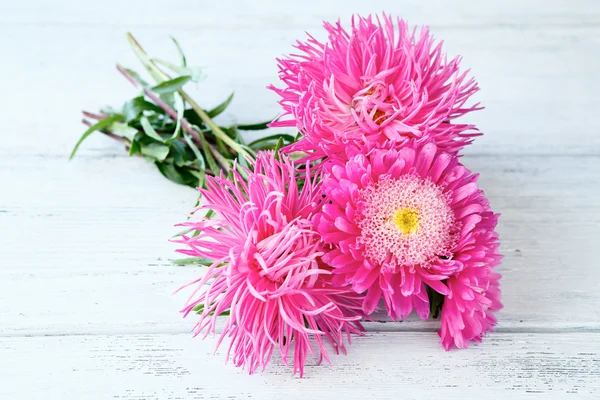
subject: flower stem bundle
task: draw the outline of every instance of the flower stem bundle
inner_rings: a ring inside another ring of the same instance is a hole
[[[180,56],[180,63],[176,64],[149,56],[133,36],[128,33],[126,37],[138,58],[155,83],[150,84],[134,71],[117,64],[117,71],[137,89],[137,96],[126,102],[120,109],[106,108],[97,113],[83,112],[83,123],[89,127],[76,144],[70,157],[74,157],[81,143],[94,132],[100,132],[106,136],[123,143],[130,156],[141,156],[155,164],[161,174],[173,182],[193,187],[205,187],[205,176],[217,176],[222,172],[240,168],[255,157],[257,151],[271,149],[292,143],[295,137],[284,134],[276,134],[247,144],[240,132],[267,129],[267,122],[221,126],[213,120],[227,109],[233,98],[233,93],[224,102],[209,110],[205,110],[184,90],[185,86],[201,80],[203,76],[198,68],[188,66],[186,58],[177,41],[173,39]]]

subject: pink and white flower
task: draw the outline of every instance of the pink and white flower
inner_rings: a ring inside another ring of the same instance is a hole
[[[502,308],[499,302],[498,275],[493,271],[502,258],[498,253],[498,235],[494,230],[499,216],[490,210],[489,203],[477,184],[477,176],[459,163],[457,157],[439,151],[433,142],[420,147],[415,142],[409,142],[399,150],[373,150],[368,155],[358,154],[346,162],[331,159],[324,166],[323,189],[327,201],[314,219],[318,230],[330,248],[322,259],[334,268],[334,283],[341,285],[349,284],[358,293],[366,293],[363,303],[365,313],[372,313],[382,296],[389,314],[394,319],[405,318],[414,308],[423,320],[428,318],[430,309],[427,287],[445,296],[446,300],[442,310],[442,328],[440,332],[445,348],[466,346],[468,340],[476,339],[496,323],[491,312]]]
[[[469,98],[479,90],[476,82],[459,69],[460,56],[448,61],[441,42],[436,43],[425,26],[419,31],[410,28],[404,20],[398,19],[395,24],[391,17],[385,14],[380,18],[353,16],[350,32],[343,29],[339,21],[335,24],[323,23],[329,39],[323,44],[310,35],[306,42],[298,42],[295,47],[301,52],[278,60],[280,78],[285,86],[281,88],[270,86],[280,97],[284,113],[272,126],[297,127],[304,137],[286,150],[307,152],[312,160],[323,157],[344,158],[376,148],[394,148],[412,139],[421,144],[433,140],[441,150],[453,154],[472,141],[472,137],[479,135],[472,125],[454,122],[457,117],[481,108],[477,105],[466,105]]]
[[[292,352],[294,371],[303,374],[307,354],[312,352],[310,337],[314,338],[319,357],[330,361],[324,343],[329,342],[335,351],[345,352],[344,340],[350,340],[350,333],[362,333],[362,327],[358,321],[363,314],[361,310],[362,297],[348,288],[340,288],[331,284],[331,269],[321,261],[322,247],[319,234],[313,229],[311,220],[322,199],[319,182],[306,171],[302,188],[298,190],[297,173],[289,159],[284,157],[280,162],[272,152],[258,154],[253,171],[246,169],[247,180],[234,171],[233,178],[207,178],[207,189],[201,189],[204,204],[198,209],[211,209],[219,216],[215,219],[200,218],[181,224],[201,234],[184,236],[178,242],[187,246],[179,252],[191,256],[207,258],[214,261],[203,276],[187,285],[195,287],[184,310],[185,316],[201,307],[200,318],[194,329],[195,333],[214,333],[218,315],[229,310],[218,344],[227,337],[231,338],[228,355],[237,366],[248,367],[251,374],[258,368],[265,368],[274,350],[278,349],[284,362],[288,363],[288,354]]]

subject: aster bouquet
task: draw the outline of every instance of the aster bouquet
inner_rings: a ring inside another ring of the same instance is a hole
[[[204,77],[201,69],[188,65],[187,59],[177,40],[172,39],[181,61],[174,63],[155,57],[151,57],[131,34],[127,33],[126,37],[136,55],[154,83],[149,83],[138,73],[121,65],[116,66],[119,73],[136,88],[136,95],[118,108],[106,107],[97,112],[83,112],[83,122],[88,128],[83,134],[72,151],[70,158],[74,157],[79,147],[91,134],[98,132],[122,143],[129,156],[140,156],[153,163],[164,177],[176,183],[193,187],[205,187],[205,176],[218,176],[220,172],[236,168],[240,169],[256,155],[256,151],[278,148],[294,141],[294,137],[286,134],[274,134],[246,144],[241,131],[258,131],[267,129],[267,122],[228,125],[220,126],[213,120],[224,112],[233,100],[233,93],[223,102],[210,109],[204,109],[184,90],[186,86],[202,81]]]
[[[473,78],[460,69],[460,58],[448,59],[426,28],[412,30],[405,21],[387,16],[353,17],[350,30],[345,30],[340,22],[323,24],[329,37],[323,43],[311,36],[295,45],[299,53],[278,60],[281,84],[268,87],[280,96],[282,115],[269,125],[276,127],[294,127],[301,133],[297,139],[242,156],[218,173],[211,172],[199,189],[203,200],[183,225],[185,232],[173,240],[181,246],[179,251],[207,268],[205,274],[182,288],[192,291],[182,313],[197,316],[194,334],[206,336],[220,330],[217,346],[228,340],[227,357],[251,372],[265,368],[275,351],[302,376],[308,353],[316,353],[318,360],[331,361],[327,351],[345,352],[353,334],[363,334],[361,322],[381,306],[393,320],[404,319],[414,310],[421,319],[439,318],[441,345],[446,349],[467,347],[472,340],[477,342],[496,325],[495,312],[501,309],[499,283],[500,276],[495,270],[501,260],[496,229],[498,218],[476,181],[478,177],[459,162],[460,151],[480,134],[475,126],[456,120],[481,107],[468,101],[479,88]]]

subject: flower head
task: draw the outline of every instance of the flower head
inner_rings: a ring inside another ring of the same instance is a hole
[[[420,148],[412,141],[399,150],[374,150],[367,155],[356,155],[347,162],[332,160],[327,162],[324,171],[323,188],[327,201],[315,218],[315,223],[325,242],[331,246],[322,259],[334,268],[334,281],[339,285],[350,284],[357,293],[367,292],[362,306],[366,313],[371,313],[382,296],[392,319],[405,318],[414,308],[424,320],[428,317],[430,311],[427,286],[449,299],[442,309],[442,335],[445,345],[453,340],[457,346],[464,342],[460,338],[474,339],[495,323],[489,312],[499,309],[497,284],[498,276],[492,272],[502,257],[498,254],[498,234],[494,231],[498,216],[490,210],[488,201],[476,184],[477,176],[460,164],[455,156],[439,152],[432,142]]]
[[[294,371],[302,374],[307,353],[312,351],[309,337],[314,337],[321,357],[329,361],[323,342],[329,341],[336,351],[345,351],[343,336],[361,332],[361,297],[347,288],[338,288],[332,285],[330,268],[321,261],[322,251],[318,233],[312,227],[311,219],[322,198],[316,178],[311,179],[307,168],[302,190],[298,190],[297,173],[289,159],[277,160],[272,152],[259,154],[253,171],[246,170],[247,180],[235,172],[232,180],[224,178],[208,178],[207,190],[201,190],[204,204],[201,208],[214,210],[218,215],[217,219],[201,219],[181,224],[201,233],[195,236],[185,235],[178,241],[189,247],[179,251],[185,254],[214,260],[205,275],[192,283],[196,288],[183,312],[188,315],[191,311],[201,309],[200,319],[195,328],[196,335],[203,331],[207,334],[214,332],[217,316],[229,309],[229,314],[219,340],[219,344],[227,336],[231,337],[228,355],[237,366],[248,367],[251,374],[259,367],[265,368],[274,350],[279,349],[282,359],[286,364],[289,351],[293,352]]]
[[[287,150],[309,152],[313,158],[349,156],[376,148],[389,148],[412,139],[422,142],[434,140],[440,149],[454,154],[477,135],[472,125],[454,123],[454,119],[471,111],[479,109],[477,105],[467,106],[466,102],[478,89],[476,82],[459,69],[460,57],[448,61],[439,42],[437,45],[425,26],[418,32],[410,29],[405,21],[398,19],[396,27],[392,18],[384,14],[382,18],[353,16],[350,33],[343,29],[339,21],[335,24],[323,23],[328,35],[328,41],[322,44],[310,35],[307,43],[298,42],[296,46],[301,54],[278,60],[283,88],[269,87],[281,96],[280,103],[285,110],[284,115],[272,126],[296,126],[305,136]]]

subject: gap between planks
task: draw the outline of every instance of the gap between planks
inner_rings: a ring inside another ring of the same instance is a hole
[[[69,337],[88,336],[92,337],[101,336],[127,336],[146,335],[150,336],[157,335],[180,335],[193,336],[192,332],[185,329],[177,329],[161,328],[153,330],[131,328],[122,330],[101,330],[95,329],[87,331],[84,330],[76,332],[50,331],[46,330],[19,332],[8,332],[0,333],[0,338],[59,337]],[[528,327],[496,327],[495,331],[487,334],[486,337],[491,335],[500,334],[558,334],[581,333],[600,334],[600,327],[594,326],[547,327],[539,327],[532,326]],[[422,326],[416,327],[406,326],[402,326],[401,322],[385,321],[363,323],[367,334],[372,333],[432,333],[437,332],[439,328],[436,326]],[[222,331],[218,329],[216,333],[218,334]],[[428,321],[433,324],[437,321]]]

